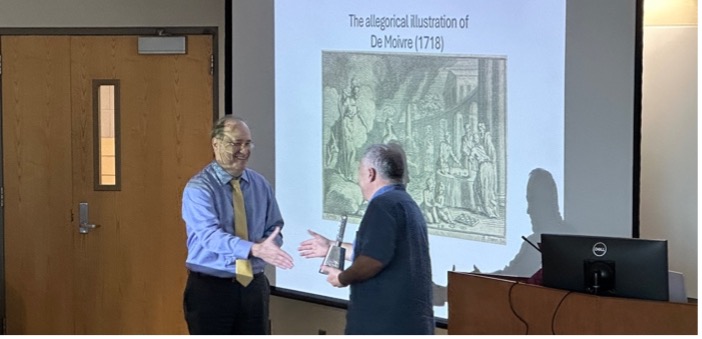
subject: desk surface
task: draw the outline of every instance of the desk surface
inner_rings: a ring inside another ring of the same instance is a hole
[[[449,305],[448,334],[697,334],[697,304],[685,303],[677,303],[597,296],[572,292],[518,282],[512,277],[501,278],[471,273],[449,272],[448,287],[448,301]]]

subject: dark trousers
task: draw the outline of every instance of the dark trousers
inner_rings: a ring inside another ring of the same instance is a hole
[[[270,289],[267,277],[262,273],[255,275],[253,280],[246,288],[232,279],[214,277],[190,271],[184,293],[184,312],[190,335],[197,335],[209,334],[222,335],[270,334],[269,327],[269,305]]]

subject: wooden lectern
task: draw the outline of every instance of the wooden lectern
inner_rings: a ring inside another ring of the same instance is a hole
[[[448,334],[568,334],[572,335],[591,334],[697,334],[697,304],[667,302],[596,296],[540,286],[524,283],[525,279],[472,273],[448,272]]]

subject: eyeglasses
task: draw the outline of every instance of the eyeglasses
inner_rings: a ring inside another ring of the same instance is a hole
[[[236,150],[238,150],[242,148],[242,147],[246,150],[250,150],[254,148],[254,145],[252,141],[242,142],[223,141],[223,144],[225,148]]]

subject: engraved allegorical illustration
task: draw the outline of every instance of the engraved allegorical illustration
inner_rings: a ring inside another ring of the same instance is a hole
[[[338,221],[342,215],[348,215],[349,222],[359,222],[366,207],[357,184],[358,158],[368,144],[393,141],[402,144],[407,154],[410,182],[406,188],[419,204],[428,223],[430,234],[501,244],[505,244],[506,175],[506,57],[465,55],[430,55],[379,53],[322,52],[323,90],[323,218]]]

